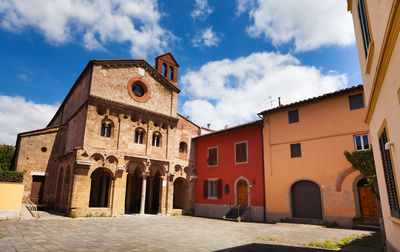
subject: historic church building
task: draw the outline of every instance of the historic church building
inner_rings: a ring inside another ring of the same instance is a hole
[[[25,172],[24,180],[25,186],[24,199],[77,216],[106,214],[113,215],[128,213],[161,213],[165,214],[190,210],[194,185],[194,146],[191,139],[201,133],[199,127],[177,113],[177,102],[179,90],[177,83],[179,65],[170,52],[156,58],[155,68],[143,60],[91,60],[83,71],[54,116],[46,128],[18,134],[15,165],[17,170]]]

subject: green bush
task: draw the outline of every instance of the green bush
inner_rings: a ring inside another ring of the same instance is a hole
[[[0,182],[13,182],[22,183],[24,174],[22,173],[24,172],[12,171],[0,171]]]
[[[6,145],[2,147],[0,147],[0,171],[3,170],[5,171],[10,170],[13,162],[13,157],[15,149],[15,147],[14,146],[10,146]]]

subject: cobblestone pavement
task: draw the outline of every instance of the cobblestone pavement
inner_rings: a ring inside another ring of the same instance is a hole
[[[347,237],[364,235],[363,239],[374,232],[343,229],[329,229],[314,225],[279,223],[275,224],[251,223],[238,223],[212,219],[184,216],[159,216],[147,215],[143,216],[131,215],[132,216],[112,217],[71,218],[64,217],[50,218],[42,218],[34,220],[6,221],[0,222],[0,251],[4,252],[9,251],[328,251],[324,249],[310,249],[305,246],[311,242],[322,242],[328,240],[340,240]],[[358,245],[345,246],[341,251],[379,251],[376,246],[372,247],[367,243],[359,242]]]

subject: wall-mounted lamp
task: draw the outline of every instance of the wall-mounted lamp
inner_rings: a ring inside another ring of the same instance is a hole
[[[385,144],[385,150],[390,150],[394,145],[394,143],[392,142],[388,142],[386,143]]]

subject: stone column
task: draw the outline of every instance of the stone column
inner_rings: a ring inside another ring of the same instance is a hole
[[[148,205],[148,209],[151,213],[152,209],[153,197],[153,188],[154,176],[149,176],[149,194],[148,201],[149,199]]]
[[[162,214],[165,214],[166,212],[166,196],[165,198],[166,192],[166,186],[163,186],[164,182],[164,180],[166,184],[166,180],[167,176],[160,176],[160,186],[159,203],[160,201],[158,212]]]
[[[140,214],[144,214],[145,213],[145,209],[146,193],[146,188],[147,176],[148,176],[147,174],[143,174],[142,177],[142,190],[141,201],[140,210]]]

